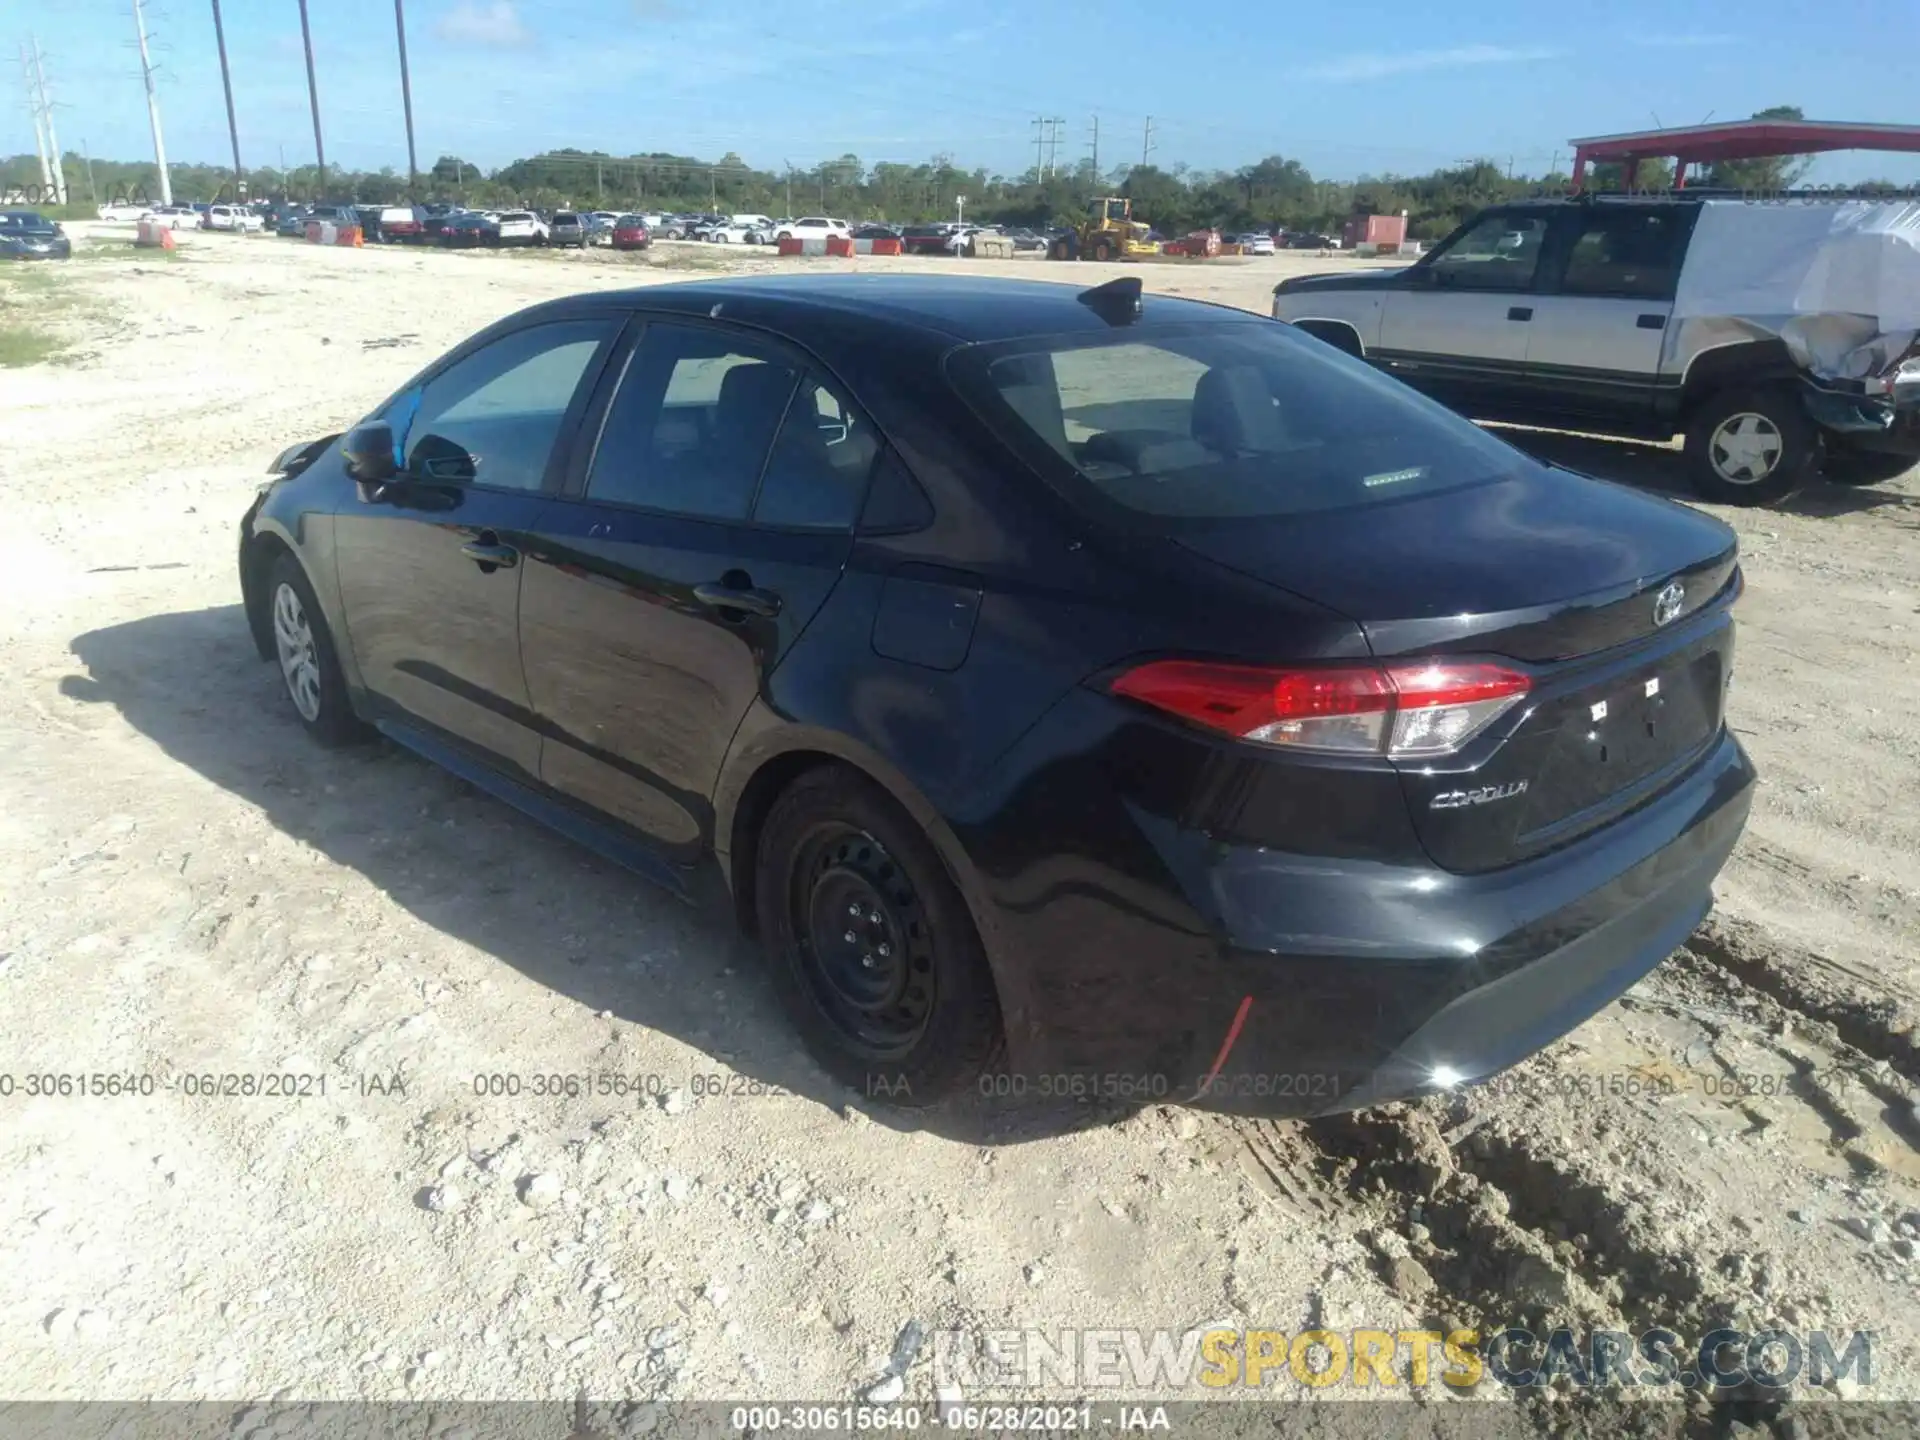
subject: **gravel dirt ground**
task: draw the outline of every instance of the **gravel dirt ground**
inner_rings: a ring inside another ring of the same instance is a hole
[[[66,267],[0,274],[0,325],[34,318],[66,345],[52,362],[0,372],[0,891],[0,1073],[0,1395],[16,1399],[853,1398],[901,1370],[908,1398],[933,1396],[929,1357],[895,1354],[907,1324],[974,1337],[1009,1328],[1401,1329],[1557,1322],[1610,1328],[1871,1330],[1873,1375],[1829,1388],[1863,1398],[1920,1398],[1920,474],[1864,490],[1817,485],[1777,511],[1717,511],[1740,531],[1748,573],[1732,719],[1764,775],[1750,827],[1721,882],[1717,915],[1662,969],[1559,1045],[1490,1085],[1442,1100],[1306,1124],[1236,1121],[1165,1108],[1007,1115],[963,1108],[908,1124],[825,1080],[793,1043],[750,952],[720,917],[687,908],[404,753],[311,746],[244,631],[234,570],[235,525],[267,460],[287,443],[348,424],[446,346],[525,303],[572,291],[782,264],[665,245],[644,257],[323,249],[275,239],[197,236],[174,257],[139,253],[103,226]],[[1358,260],[1289,257],[1136,268],[1149,288],[1262,310],[1278,276]],[[1673,449],[1513,432],[1541,455],[1631,484],[1678,494]],[[1542,1433],[1609,1432],[1608,1412],[1550,1389],[1504,1412]],[[1743,1392],[1744,1416],[1786,1437],[1829,1396],[1800,1382],[1792,1398]],[[155,1076],[154,1094],[27,1095],[29,1075]],[[859,269],[962,269],[1088,282],[1105,266],[858,260]],[[295,1096],[195,1094],[219,1075],[310,1077]],[[629,1094],[537,1094],[539,1076],[626,1076]],[[1684,1426],[1724,1434],[1731,1412],[1666,1393]],[[1282,1384],[1268,1393],[1328,1399],[1361,1392]]]

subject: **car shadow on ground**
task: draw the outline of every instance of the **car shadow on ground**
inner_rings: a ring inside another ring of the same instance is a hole
[[[496,957],[592,1013],[603,1012],[673,1037],[713,1058],[712,1073],[734,1072],[729,1084],[783,1090],[838,1111],[851,1104],[892,1129],[926,1131],[969,1144],[1015,1144],[1111,1123],[1129,1112],[1112,1107],[1012,1107],[971,1097],[930,1109],[903,1110],[848,1089],[811,1062],[778,1006],[758,948],[738,932],[730,908],[718,898],[692,906],[384,740],[333,752],[321,748],[298,726],[273,665],[259,661],[238,605],[150,616],[79,635],[70,646],[86,671],[63,678],[60,692],[74,702],[109,705],[167,755],[258,809],[275,828],[363,876],[385,896],[434,929]],[[526,1069],[502,1056],[501,1070]]]
[[[1540,461],[1683,501],[1697,501],[1697,496],[1687,479],[1683,452],[1671,446],[1568,432],[1534,430],[1497,426],[1493,431]],[[1885,486],[1838,485],[1817,477],[1772,509],[1814,518],[1825,518],[1864,511],[1887,510],[1903,515],[1903,523],[1920,524],[1920,500]]]

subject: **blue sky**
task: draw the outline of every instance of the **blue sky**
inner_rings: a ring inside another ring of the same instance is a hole
[[[1911,0],[1693,0],[1678,7],[1641,0],[1565,5],[1170,3],[1166,0],[834,0],[406,0],[420,163],[448,151],[489,166],[558,146],[718,156],[730,150],[767,169],[840,156],[917,162],[944,151],[957,162],[1012,174],[1034,163],[1034,115],[1062,116],[1060,159],[1082,155],[1099,114],[1102,167],[1140,155],[1150,113],[1155,163],[1224,169],[1280,152],[1325,178],[1426,170],[1464,157],[1489,156],[1535,173],[1566,157],[1568,138],[1744,116],[1771,103],[1799,104],[1812,119],[1915,121],[1920,17]],[[0,0],[0,154],[32,150],[13,46],[34,33],[46,54],[63,146],[128,160],[151,154],[127,0]],[[406,167],[391,0],[309,0],[328,160],[356,168]],[[244,161],[252,166],[309,163],[313,154],[296,0],[223,0]],[[209,0],[149,0],[168,153],[172,159],[224,162],[228,148]],[[1822,160],[1815,179],[1920,178],[1920,156],[1841,155]]]

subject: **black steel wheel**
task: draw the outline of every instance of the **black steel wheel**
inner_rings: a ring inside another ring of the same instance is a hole
[[[803,775],[783,792],[767,816],[757,847],[754,892],[756,920],[780,998],[812,1054],[835,1077],[873,1098],[909,1106],[931,1105],[973,1084],[999,1047],[1000,1021],[997,1000],[985,956],[964,902],[931,842],[893,800],[866,778],[840,766],[826,766]]]

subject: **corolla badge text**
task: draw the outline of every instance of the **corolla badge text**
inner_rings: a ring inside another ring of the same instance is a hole
[[[1519,780],[1502,785],[1492,785],[1471,789],[1462,789],[1443,792],[1430,801],[1430,809],[1439,810],[1473,807],[1518,796],[1528,790],[1528,780]]]

